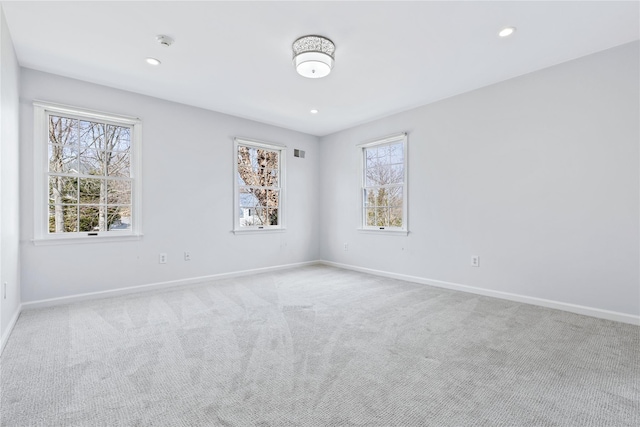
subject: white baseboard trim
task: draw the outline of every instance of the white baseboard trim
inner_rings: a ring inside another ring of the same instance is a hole
[[[22,305],[19,305],[14,315],[11,319],[9,323],[7,328],[0,338],[0,356],[1,356],[13,330],[21,313],[22,309]]]
[[[321,261],[309,261],[305,262],[295,263],[290,264],[224,273],[185,279],[181,279],[169,281],[109,290],[79,294],[55,298],[26,302],[22,304],[23,310],[49,307],[77,302],[81,301],[113,297],[174,287],[201,283],[209,281],[225,279],[261,273],[288,269],[310,265],[317,265]]]
[[[2,337],[0,348],[1,353],[22,310],[49,307],[87,300],[112,297],[199,283],[210,281],[230,278],[319,264],[417,283],[464,292],[550,308],[561,310],[583,315],[636,325],[640,325],[640,316],[539,298],[505,292],[486,289],[444,281],[396,273],[322,260],[311,261],[218,274],[149,284],[103,291],[79,294],[56,298],[27,302],[23,302]]]
[[[497,298],[555,309],[598,318],[626,323],[634,325],[640,325],[640,316],[606,310],[545,299],[499,291],[486,289],[460,284],[384,271],[327,261],[320,261],[321,264],[334,267],[350,270],[396,279],[443,288]]]

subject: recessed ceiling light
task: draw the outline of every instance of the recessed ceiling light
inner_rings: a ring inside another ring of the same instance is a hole
[[[312,114],[316,114],[320,111],[316,109],[315,109],[311,109],[310,112]]]
[[[516,30],[516,28],[514,27],[506,27],[504,28],[497,34],[501,37],[507,37],[513,34]]]
[[[148,57],[147,59],[146,57],[146,62],[151,65],[157,66],[161,64],[161,63],[162,62],[155,58]]]

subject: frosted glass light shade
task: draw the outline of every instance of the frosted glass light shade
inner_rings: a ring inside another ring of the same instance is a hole
[[[330,73],[334,64],[334,56],[335,46],[331,40],[321,36],[305,36],[296,40],[293,44],[293,59],[294,65],[298,73],[303,76],[309,78],[319,78],[324,77]]]

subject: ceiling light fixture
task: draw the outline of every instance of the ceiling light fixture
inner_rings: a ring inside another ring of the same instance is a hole
[[[327,76],[331,72],[334,62],[335,44],[329,39],[321,36],[313,35],[309,35],[298,38],[292,45],[293,53],[293,63],[298,73],[303,76],[309,78],[319,78]]]
[[[150,57],[148,57],[147,59],[146,57],[146,62],[151,65],[156,66],[160,65],[162,63],[158,59]]]
[[[497,34],[501,37],[507,37],[513,34],[516,30],[516,28],[514,27],[506,27],[504,28]]]
[[[310,112],[312,114],[316,114],[320,111],[316,109],[315,109],[311,109]]]

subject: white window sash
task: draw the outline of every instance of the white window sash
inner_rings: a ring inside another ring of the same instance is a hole
[[[237,234],[276,231],[282,231],[286,229],[285,224],[286,215],[285,210],[286,203],[285,199],[286,195],[285,187],[286,179],[286,146],[257,140],[236,137],[234,140],[233,163],[234,201],[233,213],[234,217],[232,231]],[[278,152],[278,187],[271,186],[267,187],[258,186],[244,185],[238,183],[238,161],[237,159],[239,146],[246,146],[252,148],[261,149]],[[265,190],[275,190],[279,192],[278,217],[278,225],[262,225],[240,226],[240,203],[239,196],[241,188],[257,188]]]
[[[142,123],[140,119],[133,117],[107,113],[59,104],[40,101],[34,101],[34,108],[34,209],[34,234],[33,243],[37,245],[46,244],[81,243],[87,243],[99,241],[124,240],[135,240],[142,237],[141,168],[141,157]],[[74,119],[91,121],[119,126],[126,126],[131,128],[131,144],[129,152],[130,178],[109,177],[108,180],[127,180],[132,182],[131,207],[131,230],[84,231],[59,233],[49,233],[49,225],[48,180],[50,176],[68,176],[76,178],[97,178],[83,174],[49,173],[48,168],[49,115],[58,115]]]
[[[406,235],[408,232],[408,204],[407,198],[408,190],[407,186],[408,170],[407,133],[400,133],[356,145],[360,151],[360,225],[359,230],[368,232],[379,233],[394,233]],[[403,181],[398,183],[370,186],[366,186],[366,149],[369,148],[395,144],[402,141],[403,151]],[[384,188],[399,187],[402,186],[402,227],[392,226],[373,226],[367,225],[365,198],[365,191],[375,189]]]

